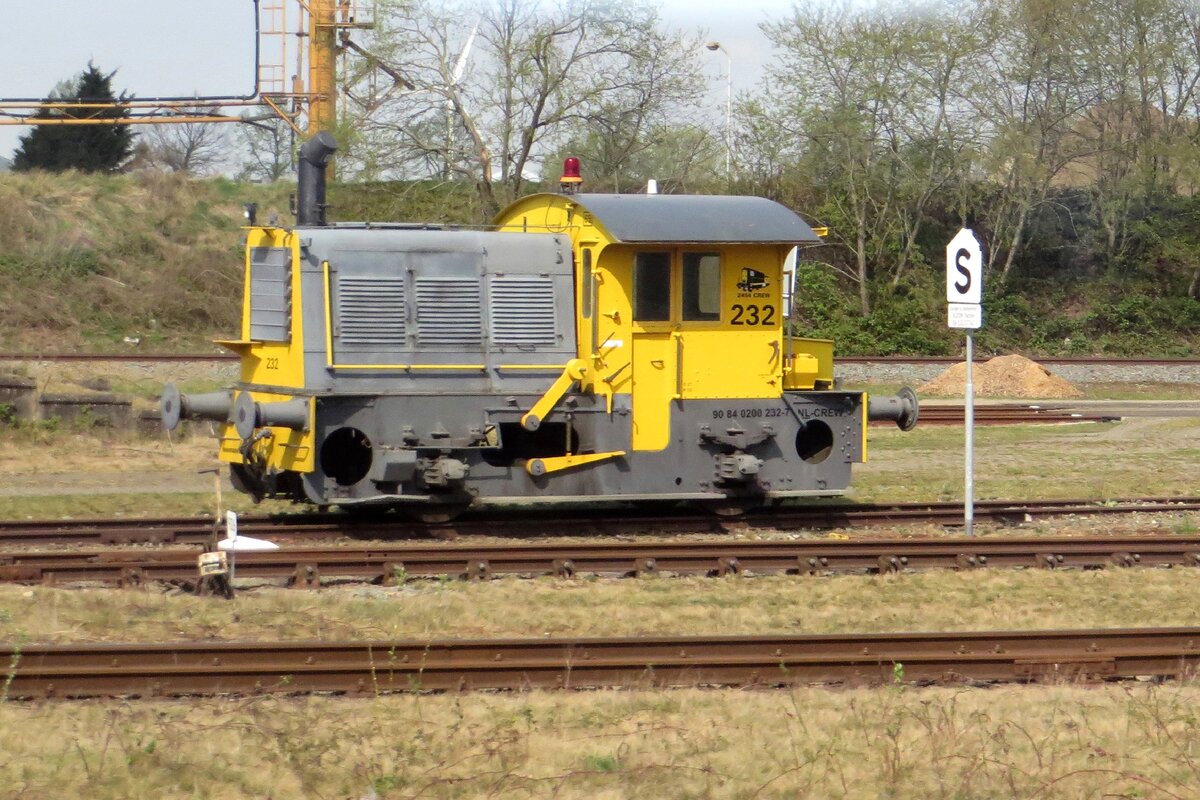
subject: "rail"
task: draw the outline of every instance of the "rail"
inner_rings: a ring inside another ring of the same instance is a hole
[[[8,665],[3,694],[7,699],[120,697],[331,692],[370,695],[390,692],[555,689],[610,687],[734,686],[769,687],[814,684],[839,684],[1088,681],[1145,677],[1174,678],[1193,675],[1200,664],[1200,627],[1147,629],[746,636],[389,641],[351,642],[185,642],[162,644],[27,645],[0,648],[0,661]]]
[[[1200,567],[1200,536],[1126,534],[1079,537],[1057,536],[905,538],[839,540],[825,539],[773,541],[722,540],[468,545],[422,544],[284,548],[276,551],[240,553],[237,557],[237,574],[243,579],[280,581],[297,588],[319,588],[324,580],[336,578],[385,583],[412,578],[448,577],[479,580],[503,575],[572,577],[587,574],[633,577],[654,574],[720,576],[772,573],[818,575],[850,572],[875,574],[913,570],[1003,568],[1084,569],[1131,567]],[[105,549],[0,552],[0,582],[60,584],[101,581],[129,586],[155,581],[191,585],[197,584],[197,548]]]
[[[239,532],[282,542],[313,541],[343,538],[389,540],[437,537],[445,539],[472,536],[581,536],[727,533],[756,527],[783,530],[810,530],[923,523],[953,527],[962,524],[963,505],[955,502],[866,504],[828,503],[808,506],[781,506],[758,509],[733,518],[682,509],[658,508],[633,514],[617,509],[581,510],[568,508],[537,510],[485,508],[448,523],[418,523],[390,514],[363,518],[335,512],[269,516],[245,515],[239,521]],[[203,544],[215,533],[213,519],[200,517],[131,518],[0,521],[0,546],[60,544]],[[975,518],[1008,524],[1056,516],[1128,516],[1135,513],[1200,512],[1200,496],[1126,498],[1101,501],[1082,499],[1016,500],[976,500]]]

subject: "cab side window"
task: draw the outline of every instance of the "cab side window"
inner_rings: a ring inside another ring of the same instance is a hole
[[[682,321],[720,321],[720,258],[718,253],[683,253],[682,293]]]
[[[636,321],[669,321],[671,312],[670,291],[671,281],[670,252],[643,252],[636,254],[634,266],[634,304],[633,316]]]

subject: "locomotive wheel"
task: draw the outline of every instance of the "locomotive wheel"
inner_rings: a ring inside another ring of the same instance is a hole
[[[470,503],[444,503],[440,504],[416,505],[405,508],[403,512],[412,519],[418,522],[431,525],[449,523],[461,516],[469,507]]]
[[[389,505],[371,504],[350,504],[339,506],[339,509],[345,513],[357,519],[365,521],[379,520],[384,518],[393,511],[393,506]]]
[[[738,517],[763,506],[763,500],[759,498],[730,498],[730,499],[715,501],[703,504],[703,508],[714,515],[723,518],[731,518]]]

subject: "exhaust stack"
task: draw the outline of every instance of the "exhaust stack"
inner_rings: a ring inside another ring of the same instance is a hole
[[[329,132],[320,132],[300,148],[299,157],[296,220],[297,226],[326,226],[326,168],[339,145]]]

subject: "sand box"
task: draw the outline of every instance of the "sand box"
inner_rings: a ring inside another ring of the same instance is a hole
[[[995,356],[988,361],[974,364],[973,377],[975,395],[981,397],[1043,399],[1082,398],[1084,394],[1068,382],[1035,362],[1020,355]],[[963,396],[965,389],[966,364],[962,362],[952,366],[917,390],[920,395],[937,396]]]

